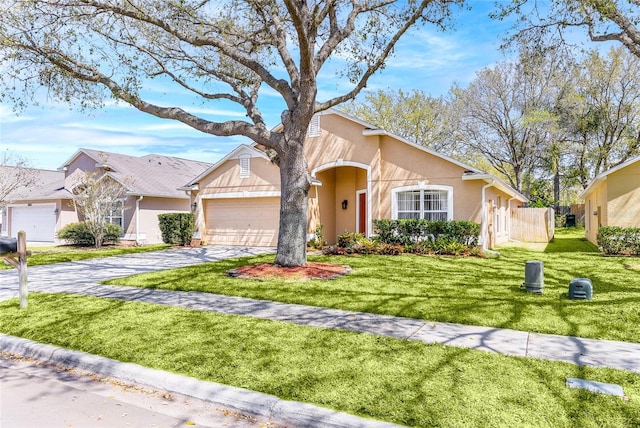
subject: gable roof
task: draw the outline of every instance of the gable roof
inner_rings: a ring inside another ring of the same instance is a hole
[[[269,161],[269,157],[262,151],[256,148],[257,144],[255,143],[251,145],[241,144],[224,157],[214,164],[210,166],[194,178],[187,182],[185,181],[187,183],[184,187],[178,188],[181,190],[188,190],[193,188],[203,178],[215,170],[227,161],[231,159],[237,159],[243,156],[247,156],[251,158],[262,158]]]
[[[364,128],[363,133],[364,136],[374,136],[379,135],[387,136],[401,143],[406,144],[423,152],[451,163],[464,169],[463,180],[483,180],[488,183],[492,183],[495,187],[513,197],[523,202],[529,202],[527,198],[497,177],[487,173],[453,158],[437,152],[415,142],[391,133],[372,124],[366,122],[356,117],[340,111],[336,109],[330,109],[316,113],[316,115],[336,115],[360,125]],[[268,159],[265,153],[258,148],[260,145],[254,142],[249,145],[245,144],[240,145],[234,150],[199,176],[192,180],[182,189],[185,190],[192,188],[205,176],[209,174],[219,167],[225,162],[238,156],[238,151],[253,148],[252,157],[261,157]],[[272,132],[277,132],[283,128],[281,123],[272,128]]]
[[[63,169],[68,167],[73,161],[83,154],[96,161],[96,168],[103,168],[109,176],[126,187],[129,195],[158,197],[189,198],[186,194],[177,188],[182,184],[189,181],[194,175],[198,175],[211,167],[211,163],[183,159],[175,157],[153,154],[137,157],[103,151],[87,149],[80,149],[64,164]]]
[[[460,167],[464,169],[463,180],[482,180],[515,198],[524,202],[529,202],[526,197],[496,176],[485,172],[451,157],[435,151],[415,142],[389,132],[348,114],[335,109],[331,109],[318,113],[323,115],[334,114],[364,126],[363,135],[368,136],[382,135],[387,136],[433,156],[444,160]]]
[[[609,169],[601,173],[595,177],[579,195],[579,197],[583,199],[596,187],[601,183],[606,180],[608,175],[615,172],[627,167],[639,161],[640,161],[640,156],[636,156]]]

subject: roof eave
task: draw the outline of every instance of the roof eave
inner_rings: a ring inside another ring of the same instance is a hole
[[[492,183],[493,181],[493,186],[502,191],[519,200],[523,202],[529,202],[528,198],[510,186],[499,178],[491,174],[485,173],[480,174],[472,173],[465,173],[462,177],[462,181],[481,180],[487,183]]]
[[[590,194],[593,190],[595,188],[608,179],[607,178],[608,173],[606,174],[601,174],[592,180],[586,188],[579,194],[579,198],[583,199],[587,198],[585,197]]]
[[[131,191],[127,191],[125,195],[133,197],[138,197],[142,196],[143,197],[156,198],[179,199],[183,199],[187,200],[191,198],[187,195],[178,195],[174,194],[170,195],[166,194],[151,193]]]

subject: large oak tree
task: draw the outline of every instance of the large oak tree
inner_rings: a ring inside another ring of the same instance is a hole
[[[452,125],[449,121],[448,107],[447,100],[442,97],[433,97],[418,90],[404,91],[400,88],[396,90],[382,90],[366,93],[363,101],[354,101],[341,106],[342,110],[363,120],[401,137],[434,150],[451,155],[456,150],[450,135],[450,130]]]
[[[306,261],[307,207],[310,180],[303,149],[308,124],[314,114],[354,98],[366,85],[370,77],[385,64],[399,39],[414,25],[429,23],[444,29],[451,7],[464,0],[46,0],[6,0],[0,7],[0,56],[2,60],[2,92],[19,105],[41,85],[47,86],[50,96],[86,107],[99,106],[109,96],[127,103],[139,110],[161,118],[177,120],[199,131],[219,136],[242,135],[272,150],[281,172],[281,211],[276,264],[284,266],[304,265]],[[244,120],[214,121],[175,105],[164,105],[145,98],[144,89],[150,78],[161,79],[163,85],[173,85],[196,96],[204,103],[218,102],[238,108],[247,116]],[[320,102],[316,99],[319,75],[332,58],[341,78],[350,85],[337,96]],[[266,92],[275,92],[282,101],[281,128],[268,129],[258,100]]]

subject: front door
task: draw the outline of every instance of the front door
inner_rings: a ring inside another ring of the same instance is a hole
[[[366,192],[359,192],[358,195],[358,207],[357,205],[358,211],[357,215],[358,217],[358,225],[357,229],[358,233],[363,233],[366,237],[367,231],[367,196]]]

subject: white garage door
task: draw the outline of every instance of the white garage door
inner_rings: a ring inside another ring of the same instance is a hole
[[[209,244],[224,245],[273,246],[277,245],[280,200],[276,197],[266,197],[262,198],[212,199],[205,201],[206,240]]]
[[[31,206],[19,206],[11,207],[11,236],[16,238],[19,231],[24,230],[28,241],[34,241],[53,242],[55,237],[56,216],[55,211],[55,204],[34,204]]]

